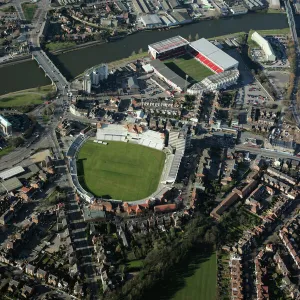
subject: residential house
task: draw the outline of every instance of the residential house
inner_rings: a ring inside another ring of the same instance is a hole
[[[42,269],[39,268],[36,272],[36,276],[37,278],[42,280],[46,280],[47,276],[47,272]]]
[[[241,257],[233,253],[230,256],[229,266],[230,268],[230,283],[231,299],[241,300],[244,298],[243,295],[243,279],[242,270]]]
[[[49,274],[48,279],[48,283],[54,286],[56,286],[58,283],[58,277],[53,275],[54,274]]]
[[[19,281],[15,280],[11,279],[13,280],[10,280],[8,290],[13,293],[19,289],[20,285],[21,285]]]
[[[34,293],[34,288],[27,285],[24,285],[21,290],[21,295],[25,298],[26,298],[30,299]]]
[[[177,205],[175,204],[164,204],[162,205],[158,205],[154,207],[154,213],[158,214],[159,213],[166,213],[175,211],[177,209]]]
[[[36,267],[34,265],[28,264],[27,264],[25,268],[25,272],[29,275],[33,276],[35,275],[35,271]]]
[[[289,271],[286,266],[279,253],[278,252],[274,255],[274,259],[277,264],[277,266],[280,271],[284,276],[288,276],[290,272]]]

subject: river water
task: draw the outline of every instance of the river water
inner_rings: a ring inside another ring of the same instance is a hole
[[[150,31],[140,32],[117,41],[61,54],[52,58],[63,74],[70,80],[88,68],[94,65],[121,59],[130,56],[134,51],[139,53],[140,49],[146,52],[148,44],[171,37],[175,35],[180,35],[186,38],[191,35],[194,39],[197,33],[200,39],[202,37],[208,38],[242,31],[270,29],[280,29],[288,27],[287,19],[285,14],[274,14],[252,13],[248,14],[229,18],[203,21],[167,31]],[[0,68],[0,95],[9,91],[15,91],[48,83],[47,79],[42,75],[42,71],[35,68],[36,62],[27,62],[3,68]]]

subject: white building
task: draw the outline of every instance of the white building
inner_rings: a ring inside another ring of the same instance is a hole
[[[91,92],[92,83],[91,81],[90,74],[86,74],[84,77],[83,82],[83,90],[88,94],[92,93]]]
[[[91,76],[92,87],[98,87],[100,86],[100,82],[107,79],[108,77],[109,72],[108,71],[108,67],[106,64],[102,64],[101,66],[96,68],[92,71]]]
[[[100,75],[98,71],[97,70],[96,68],[91,74],[91,82],[93,87],[99,87],[100,83]]]
[[[106,64],[102,64],[101,66],[97,68],[97,72],[99,73],[99,77],[100,81],[106,80],[108,77],[109,72],[108,67],[108,65]]]
[[[103,64],[100,66],[95,68],[90,72],[92,73],[88,73],[84,76],[83,83],[83,89],[87,94],[91,93],[91,88],[98,88],[100,85],[101,81],[108,79],[109,71],[107,64]]]
[[[272,47],[269,42],[258,33],[256,32],[254,32],[251,37],[251,39],[259,45],[259,46],[263,51],[265,55],[265,61],[274,61],[276,60],[276,56]]]
[[[238,5],[234,5],[231,7],[230,8],[231,13],[235,15],[239,15],[248,13],[248,10],[244,5],[240,4]]]
[[[8,136],[12,135],[12,124],[6,119],[0,115],[0,134],[1,132],[4,136]]]
[[[142,15],[140,19],[142,23],[145,27],[149,27],[149,28],[162,26],[163,24],[161,20],[158,16],[157,14],[149,14],[145,15]]]
[[[232,70],[224,71],[224,72],[216,74],[209,76],[201,81],[200,83],[197,83],[190,87],[187,91],[190,94],[199,94],[203,92],[203,91],[207,91],[214,92],[224,88],[226,88],[234,84],[236,84],[239,77],[239,72],[236,68]]]
[[[277,9],[280,10],[280,0],[269,0],[269,7],[273,9]]]

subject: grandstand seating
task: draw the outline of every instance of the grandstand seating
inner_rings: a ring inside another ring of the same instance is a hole
[[[204,65],[214,72],[216,73],[220,73],[224,71],[223,69],[219,67],[210,60],[208,59],[204,56],[198,52],[194,50],[191,50],[190,52],[195,58],[197,60]]]
[[[185,54],[186,52],[186,51],[185,47],[181,47],[183,48],[178,48],[174,50],[169,51],[158,55],[157,57],[158,59],[163,61],[164,60],[180,56]]]

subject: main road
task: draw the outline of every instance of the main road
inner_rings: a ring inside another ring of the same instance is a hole
[[[289,26],[290,26],[291,34],[294,44],[296,57],[295,68],[295,78],[293,83],[293,87],[291,97],[292,113],[296,122],[298,127],[300,127],[300,118],[297,105],[297,94],[299,86],[300,76],[300,50],[299,43],[297,35],[295,22],[293,12],[290,3],[290,1],[286,0],[284,1],[288,20]]]

